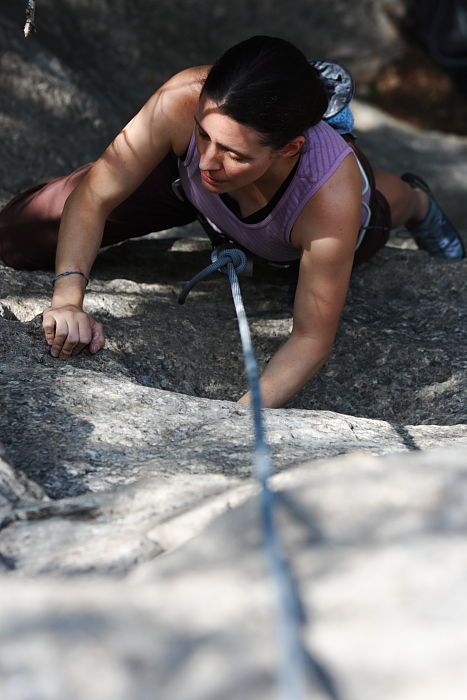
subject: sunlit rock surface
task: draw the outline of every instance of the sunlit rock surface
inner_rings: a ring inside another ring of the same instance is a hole
[[[187,514],[173,514],[160,524],[146,522],[146,552],[152,547],[151,561],[139,564],[136,553],[129,576],[104,576],[92,566],[86,575],[57,577],[50,571],[37,578],[5,574],[0,580],[0,596],[7,604],[0,606],[0,670],[4,700],[23,698],[121,700],[158,697],[162,700],[244,699],[261,700],[276,697],[278,653],[276,596],[261,544],[258,498],[254,496],[239,504],[247,496],[231,483],[232,508],[210,525],[201,535],[160,558],[156,555],[172,537],[183,537]],[[466,690],[467,612],[465,592],[467,465],[462,451],[446,448],[378,457],[356,453],[331,460],[309,462],[276,477],[275,486],[286,492],[305,519],[300,521],[283,512],[279,520],[284,547],[300,588],[309,615],[304,634],[309,651],[324,665],[342,696],[349,700],[436,700],[441,696],[462,700]],[[136,536],[144,517],[144,500],[156,511],[161,495],[171,498],[166,486],[140,482],[139,499],[127,489],[114,490],[103,509],[114,511],[115,527],[108,528],[107,549],[119,549]],[[80,548],[106,559],[92,513],[67,513],[63,502],[64,516],[56,515],[57,526],[68,534],[69,548],[79,557],[77,540],[89,528]],[[214,502],[215,482],[200,477],[205,499]],[[28,548],[35,549],[34,528],[47,528],[47,522],[36,520],[28,525],[33,535]],[[119,528],[119,507],[127,500],[127,523]],[[184,478],[177,501],[187,503],[188,478]],[[324,697],[316,688],[309,688],[309,696]],[[68,553],[57,547],[56,558]]]

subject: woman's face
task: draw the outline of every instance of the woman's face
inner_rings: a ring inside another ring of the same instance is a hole
[[[266,174],[276,161],[280,152],[261,144],[260,135],[255,129],[241,124],[220,112],[215,102],[202,96],[195,116],[196,128],[196,143],[199,154],[199,165],[203,186],[211,192],[220,193],[232,191],[253,183]]]

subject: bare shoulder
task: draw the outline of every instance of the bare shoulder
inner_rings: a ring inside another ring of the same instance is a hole
[[[170,78],[154,93],[145,106],[151,132],[160,127],[161,121],[165,123],[170,132],[172,147],[173,151],[178,155],[184,152],[193,130],[194,118],[198,103],[200,94],[211,66],[206,65],[188,68],[177,73]]]
[[[303,250],[308,249],[313,242],[317,243],[327,241],[329,246],[345,247],[354,246],[360,225],[361,199],[361,190],[362,184],[360,172],[354,155],[349,153],[324,185],[310,198],[297,220],[292,231],[291,241],[294,246]]]
[[[173,76],[154,92],[139,111],[120,132],[93,166],[85,179],[85,186],[91,190],[93,194],[109,211],[132,193],[158,164],[172,151],[177,155],[181,155],[188,146],[194,126],[194,116],[199,99],[199,95],[210,67],[202,66],[182,71]]]
[[[211,65],[203,65],[186,68],[178,72],[169,78],[164,85],[167,86],[187,88],[188,91],[194,91],[198,97],[208,74],[211,68]]]

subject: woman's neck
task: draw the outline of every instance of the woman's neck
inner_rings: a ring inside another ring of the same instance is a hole
[[[247,218],[266,208],[278,195],[285,183],[291,178],[299,159],[299,155],[287,160],[287,168],[277,169],[273,175],[269,169],[265,180],[264,175],[260,180],[242,188],[226,194],[237,203],[241,217]]]
[[[300,153],[295,156],[287,159],[283,158],[275,160],[270,168],[256,181],[237,190],[227,193],[238,202],[243,210],[244,206],[255,211],[269,203],[276,193],[295,167],[299,159]]]

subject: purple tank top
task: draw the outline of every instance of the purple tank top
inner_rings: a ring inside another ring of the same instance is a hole
[[[222,232],[254,254],[275,262],[287,262],[300,257],[300,251],[291,244],[290,237],[294,223],[309,200],[331,176],[347,155],[355,153],[346,142],[332,127],[322,121],[305,132],[305,141],[294,177],[273,210],[261,222],[248,224],[240,220],[228,207],[217,194],[208,192],[202,184],[199,168],[199,155],[196,147],[195,134],[192,135],[185,160],[179,163],[180,177],[185,194],[189,201],[205,216],[216,231]],[[369,218],[368,202],[371,194],[368,182],[360,165],[363,180],[362,191],[362,228],[357,247],[363,237]]]

